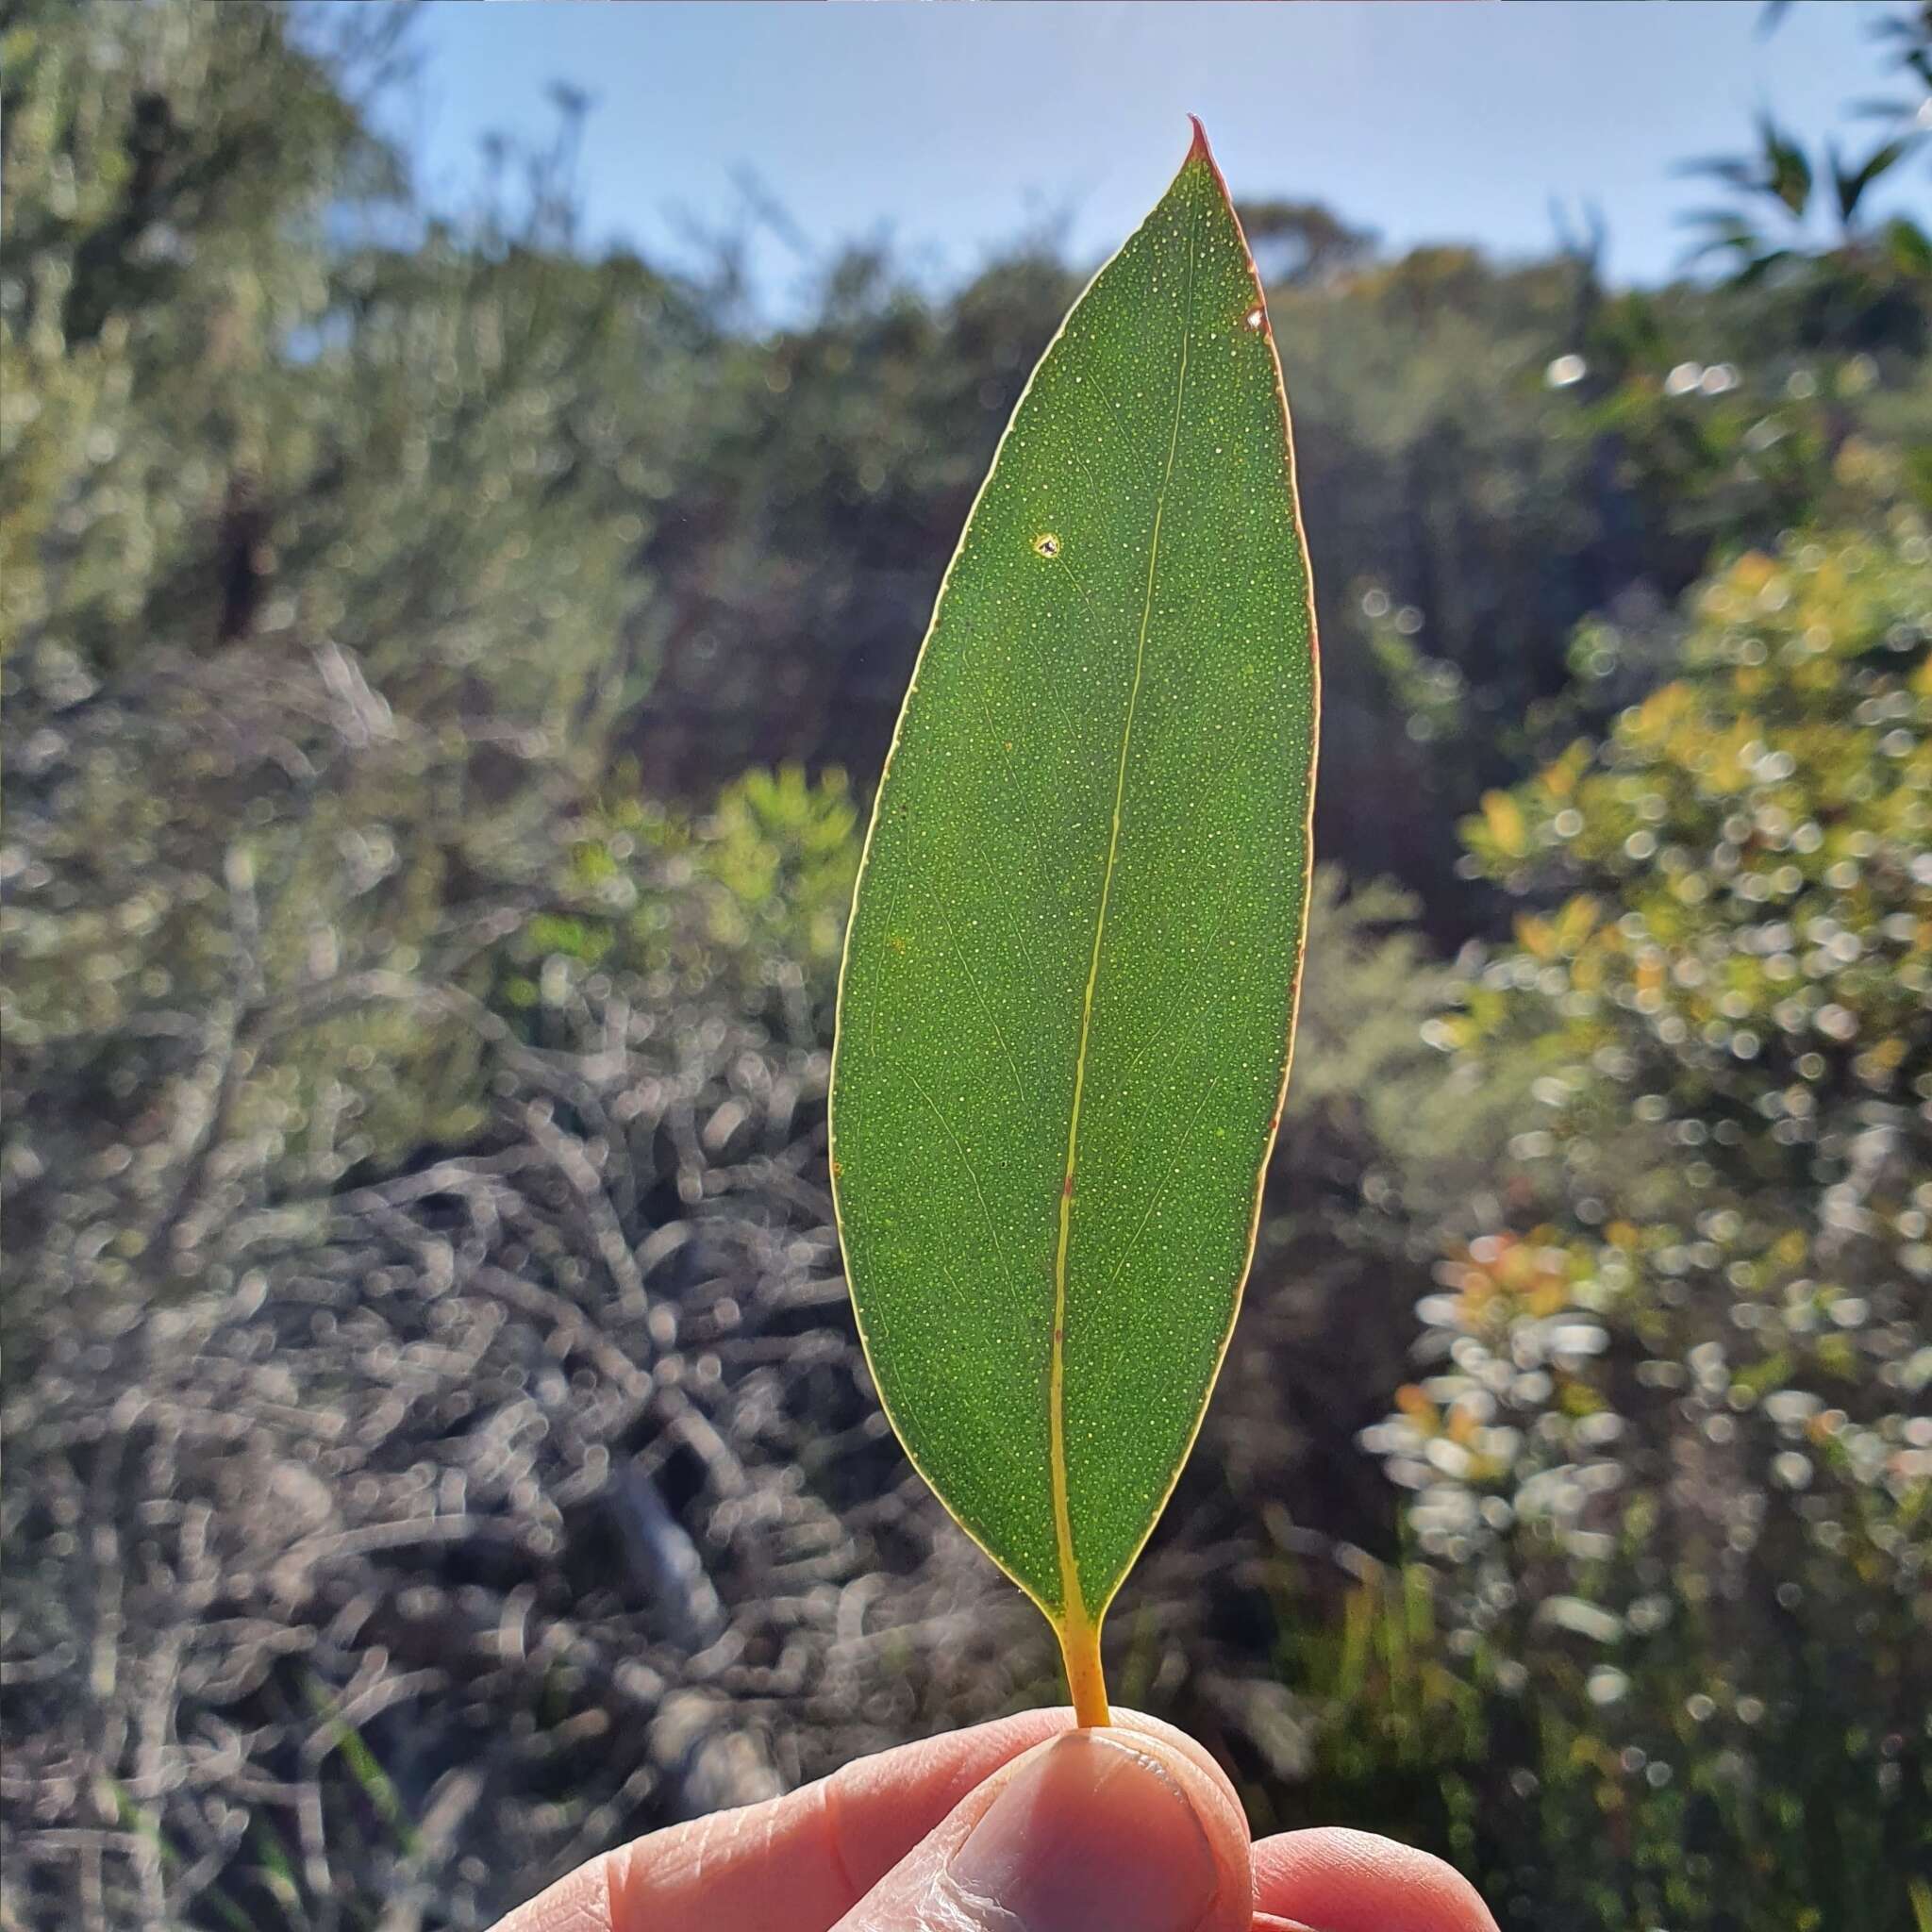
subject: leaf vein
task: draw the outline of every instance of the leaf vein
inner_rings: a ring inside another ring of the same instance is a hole
[[[1142,1217],[1128,1239],[1120,1259],[1108,1279],[1108,1290],[1117,1284],[1137,1249],[1141,1240],[1165,1195],[1174,1174],[1182,1170],[1177,1162],[1154,1191]],[[1205,1112],[1220,1077],[1218,1072],[1208,1080],[1200,1103],[1190,1121],[1183,1143],[1190,1141]]]
[[[1109,839],[1083,1003],[1060,1203],[1055,1270],[1054,1321],[1049,1380],[1049,1454],[1057,1546],[1061,1574],[1063,1611],[1070,1627],[1085,1625],[1086,1615],[1073,1540],[1065,1448],[1064,1368],[1071,1211],[1095,992],[1118,855],[1126,776],[1157,584],[1162,523],[1174,466],[1185,403],[1192,326],[1200,205],[1197,198],[1190,222],[1187,291],[1169,449],[1155,508],[1142,609],[1118,762]]]

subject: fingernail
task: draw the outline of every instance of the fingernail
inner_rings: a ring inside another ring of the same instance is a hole
[[[997,1907],[1016,1932],[1194,1932],[1213,1904],[1218,1883],[1214,1857],[1206,1832],[1179,1784],[1153,1757],[1112,1737],[1083,1731],[1067,1734],[1015,1773],[956,1854],[948,1874],[973,1908]]]

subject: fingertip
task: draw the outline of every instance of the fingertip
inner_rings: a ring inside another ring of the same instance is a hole
[[[1137,1711],[1116,1708],[1111,1728],[1120,1741],[1156,1762],[1182,1791],[1194,1813],[1213,1857],[1218,1879],[1215,1910],[1203,1924],[1202,1932],[1218,1932],[1224,1926],[1248,1932],[1252,1917],[1253,1885],[1250,1858],[1250,1837],[1245,1815],[1225,1772],[1201,1744],[1169,1724]]]
[[[1245,1840],[1244,1811],[1239,1794],[1225,1770],[1208,1749],[1189,1734],[1163,1720],[1126,1707],[1114,1707],[1113,1713],[1115,1727],[1154,1739],[1165,1748],[1179,1753],[1209,1780],[1236,1815],[1242,1818]]]
[[[1039,1932],[1077,1924],[1192,1932],[1251,1932],[1253,1893],[1246,1824],[1224,1778],[1200,1750],[1163,1724],[1129,1721],[1081,1731],[1054,1712],[1047,1735],[991,1772],[840,1922],[845,1932],[901,1932],[911,1926],[1025,1925]]]
[[[856,1761],[783,1803],[793,1834],[818,1842],[824,1861],[841,1874],[852,1899],[862,1895],[958,1807],[983,1789],[991,1789],[1021,1757],[1076,1727],[1071,1707],[1035,1709]],[[1246,1883],[1247,1826],[1233,1785],[1212,1755],[1171,1724],[1134,1709],[1115,1707],[1113,1732],[1147,1746],[1163,1766],[1173,1761],[1222,1863],[1231,1862]]]
[[[948,1860],[942,1895],[949,1908],[920,1918],[919,1924],[1026,1927],[1029,1932],[1069,1932],[1075,1926],[1107,1926],[1113,1932],[1194,1932],[1197,1927],[1246,1931],[1246,1883],[1236,1904],[1227,1908],[1228,1876],[1191,1770],[1150,1738],[1111,1726],[1065,1732],[1015,1766]]]
[[[1497,1932],[1496,1923],[1473,1885],[1445,1861],[1421,1850],[1372,1833],[1334,1826],[1283,1834],[1254,1845],[1255,1907],[1264,1926],[1270,1920],[1328,1932]]]

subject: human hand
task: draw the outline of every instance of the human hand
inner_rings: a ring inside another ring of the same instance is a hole
[[[590,1862],[509,1916],[496,1932],[1497,1932],[1474,1890],[1441,1860],[1370,1834],[1328,1828],[1290,1833],[1252,1843],[1230,1782],[1200,1745],[1160,1721],[1120,1709],[1110,1730],[1076,1732],[1066,1709],[1034,1712],[864,1758],[787,1797],[666,1828]]]

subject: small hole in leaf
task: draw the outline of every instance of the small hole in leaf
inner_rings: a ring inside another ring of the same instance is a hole
[[[1053,533],[1042,533],[1034,540],[1032,547],[1036,554],[1044,558],[1053,558],[1060,553],[1061,541],[1058,535]]]
[[[1253,330],[1258,330],[1262,327],[1264,320],[1263,310],[1257,306],[1247,313],[1244,319],[1246,326]]]

